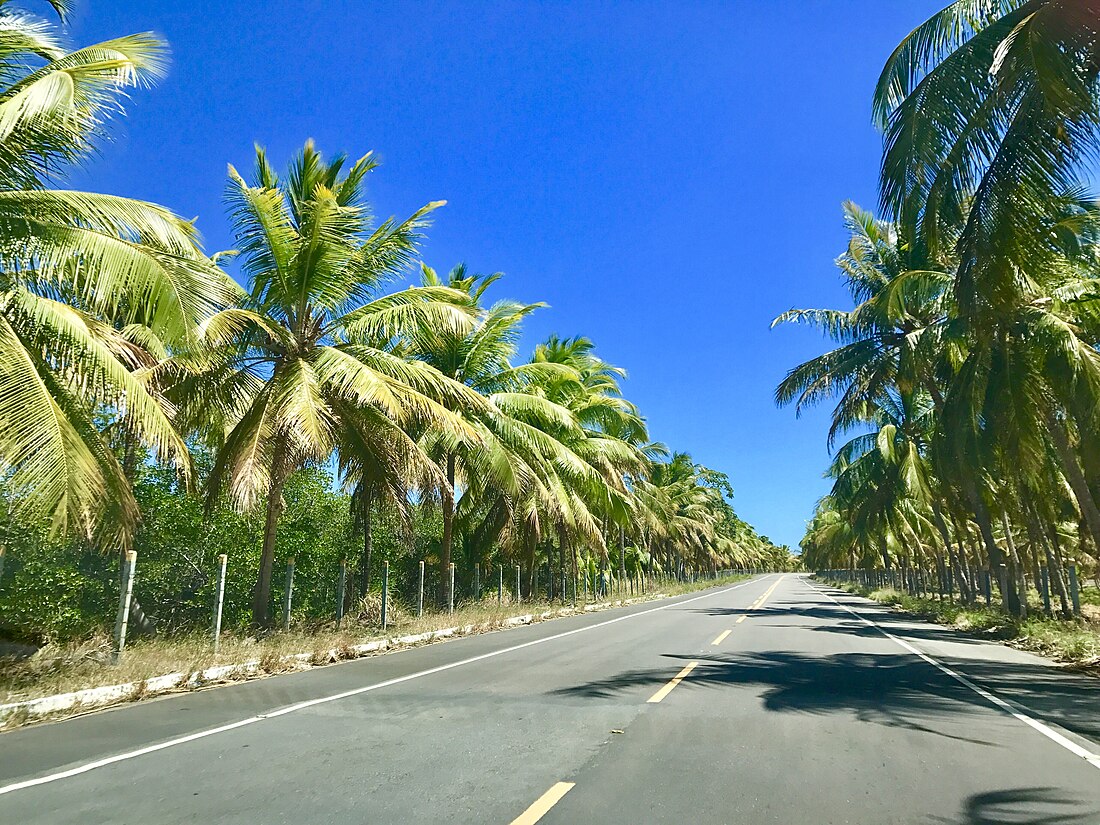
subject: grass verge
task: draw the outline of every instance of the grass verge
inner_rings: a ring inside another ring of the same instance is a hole
[[[101,636],[78,643],[47,645],[30,656],[0,658],[0,704],[8,704],[109,685],[132,684],[134,688],[116,701],[133,701],[146,695],[145,681],[168,674],[200,672],[213,667],[257,661],[258,665],[249,672],[229,674],[224,681],[235,681],[322,665],[366,655],[353,650],[356,645],[458,627],[467,635],[502,629],[509,618],[530,613],[535,621],[557,617],[564,605],[542,601],[498,605],[494,596],[479,603],[466,603],[451,613],[427,613],[421,618],[395,605],[386,633],[370,622],[346,622],[339,630],[332,623],[312,628],[294,628],[261,636],[223,632],[218,654],[214,654],[209,633],[137,640],[128,645],[118,664],[112,664],[110,640]],[[729,576],[713,580],[690,583],[666,583],[645,595],[625,596],[631,603],[669,597],[740,581],[748,576]],[[0,720],[0,728],[14,727],[32,720],[17,711]],[[80,707],[48,718],[72,715],[88,708]],[[623,602],[605,599],[598,606],[610,607]],[[578,602],[577,613],[585,608]],[[387,647],[387,652],[403,646]],[[290,659],[305,653],[301,659]]]
[[[957,602],[912,596],[891,588],[876,589],[846,582],[828,581],[830,585],[873,600],[926,620],[951,627],[976,637],[1001,641],[1018,648],[1035,652],[1100,676],[1100,622],[1091,617],[1074,620],[1047,618],[1036,610],[1028,619],[1020,621],[1008,616],[996,606],[966,605]]]

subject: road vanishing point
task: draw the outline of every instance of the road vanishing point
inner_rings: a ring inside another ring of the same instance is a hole
[[[909,619],[800,575],[776,574],[667,600],[565,618],[292,674],[135,703],[69,720],[15,730],[0,736],[0,823],[102,823],[814,823],[955,823],[959,825],[1100,823],[1100,683],[1034,656]]]

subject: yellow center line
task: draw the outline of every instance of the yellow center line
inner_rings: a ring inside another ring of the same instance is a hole
[[[649,703],[659,703],[699,664],[696,660],[687,664],[670,682],[665,685],[646,701]]]
[[[781,575],[763,595],[758,601],[758,607],[763,605],[763,604],[770,596],[784,577]]]
[[[518,817],[512,821],[509,825],[534,825],[567,793],[574,787],[576,783],[558,782],[547,791]]]
[[[766,592],[762,595],[747,609],[746,613],[742,615],[736,620],[735,624],[741,624],[748,616],[748,612],[756,610],[763,606],[766,601],[774,591],[783,578],[782,574]]]
[[[712,643],[712,646],[716,646],[720,644],[731,632],[731,630],[727,629],[720,634]]]

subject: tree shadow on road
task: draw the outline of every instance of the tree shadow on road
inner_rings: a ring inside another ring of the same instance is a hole
[[[983,697],[900,649],[897,654],[840,653],[816,656],[786,651],[690,656],[667,655],[668,667],[632,670],[554,691],[552,695],[575,698],[611,698],[630,692],[656,691],[689,660],[700,662],[677,690],[757,687],[765,710],[773,712],[819,714],[851,714],[861,721],[924,732],[989,746],[993,744],[974,737],[974,710],[994,715],[1002,714]],[[967,676],[1016,698],[1025,692],[1028,704],[1043,720],[1055,722],[1086,737],[1100,738],[1100,692],[1071,681],[1055,669],[989,661],[964,663]]]
[[[967,799],[962,813],[956,818],[933,817],[929,822],[946,825],[1086,825],[1100,821],[1100,810],[1094,808],[1087,812],[1081,812],[1085,802],[1068,796],[1061,791],[1051,788],[1017,788],[974,794]]]
[[[692,612],[715,616],[733,616],[748,615],[750,620],[771,617],[777,618],[806,617],[823,620],[827,625],[799,625],[809,630],[828,632],[839,632],[871,638],[884,638],[878,629],[863,622],[841,607],[825,605],[804,606],[776,604],[762,607],[753,610],[718,607],[695,608]],[[925,623],[917,617],[893,611],[881,609],[877,611],[863,610],[867,615],[885,629],[908,638],[976,645],[998,641],[994,638],[971,635],[952,628]]]

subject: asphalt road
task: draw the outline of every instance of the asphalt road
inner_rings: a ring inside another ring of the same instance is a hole
[[[958,636],[931,625],[906,622],[870,603],[815,585],[800,575],[772,576],[676,599],[548,622],[290,675],[161,699],[0,735],[0,823],[534,823],[933,823],[1065,825],[1100,822],[1100,681],[1067,673],[1032,655]]]

